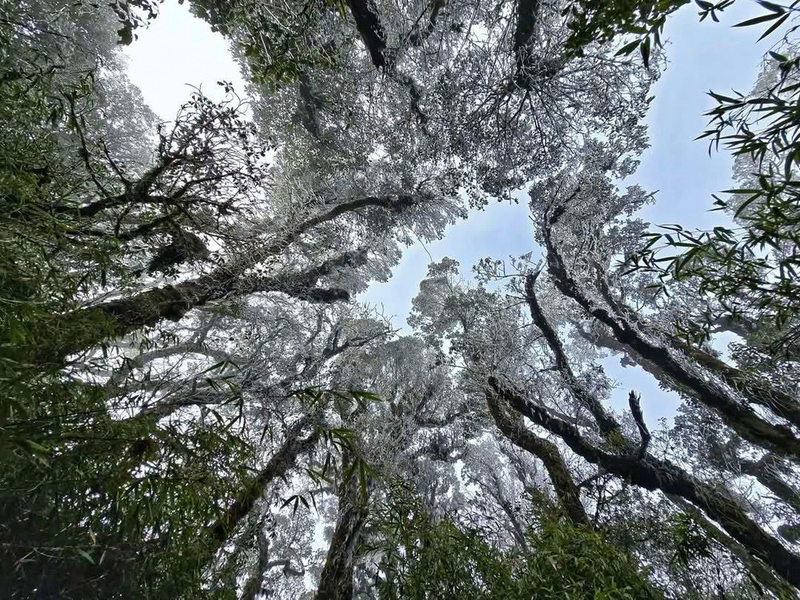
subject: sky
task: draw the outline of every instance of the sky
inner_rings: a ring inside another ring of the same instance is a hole
[[[734,28],[730,26],[753,15],[753,2],[738,2],[719,16],[722,23],[699,22],[693,5],[680,10],[668,20],[666,30],[668,67],[651,92],[656,96],[647,118],[652,146],[643,154],[640,169],[624,185],[637,183],[647,190],[657,191],[655,204],[644,209],[640,216],[653,224],[678,223],[704,229],[720,222],[719,213],[709,212],[713,201],[711,194],[730,187],[732,162],[724,153],[709,156],[707,142],[695,139],[705,128],[707,118],[702,114],[714,106],[708,90],[725,93],[733,89],[746,93],[753,85],[764,53],[769,49],[768,42],[755,42],[762,31],[758,27]],[[168,0],[161,7],[159,16],[126,50],[130,80],[141,89],[144,99],[159,117],[171,120],[196,85],[212,98],[223,96],[216,81],[231,81],[238,91],[246,89],[228,42],[205,23],[189,14],[188,5]],[[386,316],[395,316],[394,325],[402,328],[428,264],[448,256],[459,261],[466,277],[478,259],[489,256],[500,260],[534,250],[533,229],[524,198],[517,204],[491,203],[485,210],[449,227],[443,240],[407,249],[389,282],[373,284],[359,299],[382,308]],[[660,417],[671,419],[679,402],[676,396],[659,389],[656,380],[639,368],[622,368],[614,357],[602,361],[608,373],[621,384],[612,397],[612,406],[621,411],[625,407],[629,388],[641,392],[646,421],[653,428]]]

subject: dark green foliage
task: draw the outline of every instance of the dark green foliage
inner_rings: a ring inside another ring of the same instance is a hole
[[[568,20],[568,26],[571,32],[567,44],[568,51],[580,54],[585,46],[594,43],[605,43],[621,39],[626,42],[617,53],[621,55],[632,54],[638,47],[645,65],[649,64],[651,50],[662,45],[661,36],[669,16],[681,7],[694,3],[701,21],[710,17],[712,21],[718,22],[720,13],[734,4],[735,0],[615,0],[574,0],[561,12]],[[798,2],[794,1],[790,5],[756,0],[765,12],[757,17],[738,23],[735,27],[744,27],[754,25],[766,25],[762,38],[769,35],[786,22]]]
[[[417,502],[405,500],[393,506],[382,524],[388,540],[380,570],[384,575],[379,584],[380,598],[428,598],[460,600],[464,598],[508,600],[551,599],[623,599],[662,598],[662,594],[647,581],[647,577],[632,557],[605,542],[601,534],[572,524],[549,511],[542,514],[538,527],[527,533],[529,552],[524,553],[518,548],[502,550],[487,544],[476,531],[463,531],[450,519],[432,519]]]
[[[253,461],[249,448],[223,428],[207,428],[196,425],[156,425],[154,419],[111,419],[102,393],[87,386],[66,385],[62,396],[45,392],[40,398],[40,414],[17,420],[3,431],[20,436],[3,445],[0,467],[0,520],[4,525],[0,533],[0,552],[4,564],[0,584],[13,598],[110,598],[217,597],[205,589],[202,574],[216,551],[216,545],[206,541],[206,528],[252,475],[243,466]]]
[[[621,54],[627,54],[641,46],[643,56],[647,53],[649,58],[650,36],[655,36],[656,43],[660,44],[660,36],[668,15],[687,3],[691,0],[581,0],[572,3],[565,8],[562,14],[569,18],[570,37],[567,45],[570,50],[580,53],[580,49],[591,43],[604,43],[621,36],[636,35],[637,39],[622,47]]]
[[[25,12],[26,5],[3,4],[0,14],[0,381],[0,556],[0,589],[4,598],[144,598],[224,596],[231,587],[210,587],[203,574],[218,546],[206,542],[206,528],[254,476],[244,466],[253,462],[253,451],[227,417],[206,425],[163,421],[136,415],[137,394],[93,384],[61,361],[52,360],[60,341],[80,339],[85,332],[112,331],[109,322],[96,315],[76,318],[74,312],[89,293],[110,282],[125,283],[135,276],[130,267],[130,248],[116,235],[82,234],[107,227],[107,217],[82,214],[80,207],[100,189],[108,189],[118,175],[108,161],[104,164],[88,152],[102,154],[104,144],[92,145],[95,103],[100,99],[94,70],[63,62],[86,50],[92,61],[104,59],[66,35],[36,29],[42,23]],[[51,28],[72,26],[67,17],[49,22]],[[92,21],[79,3],[72,7],[80,17]]]

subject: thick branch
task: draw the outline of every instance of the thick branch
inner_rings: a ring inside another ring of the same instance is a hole
[[[790,485],[783,481],[779,474],[780,460],[768,452],[764,457],[757,461],[739,460],[740,468],[742,473],[753,477],[789,506],[800,516],[800,492]]]
[[[800,589],[800,558],[785,548],[780,541],[763,531],[749,516],[736,500],[712,486],[706,484],[672,463],[649,456],[615,455],[598,448],[586,440],[575,427],[552,416],[544,407],[530,403],[521,396],[503,386],[496,377],[490,377],[488,383],[493,390],[516,410],[538,425],[557,435],[577,454],[592,463],[643,488],[680,496],[702,510],[712,519],[720,524],[727,533],[746,547],[752,555],[770,564],[781,577]]]
[[[441,10],[446,5],[446,0],[432,0],[416,23],[408,37],[408,41],[411,46],[421,46],[434,30]],[[420,26],[420,21],[429,8],[431,12],[428,17],[424,22],[424,26]]]
[[[351,600],[353,596],[353,578],[356,555],[361,531],[368,514],[366,499],[359,489],[357,476],[353,474],[347,481],[343,482],[339,502],[339,514],[324,567],[320,577],[320,581],[315,600]]]
[[[302,272],[272,277],[251,277],[244,274],[266,257],[279,254],[312,228],[333,220],[342,215],[370,207],[401,213],[419,201],[413,195],[390,196],[370,196],[337,204],[326,212],[302,221],[272,242],[243,258],[220,267],[201,277],[174,285],[152,289],[129,297],[107,302],[59,317],[65,324],[64,335],[49,348],[41,348],[37,359],[41,362],[62,361],[68,355],[79,352],[105,340],[125,335],[145,326],[153,326],[163,320],[178,321],[192,309],[226,297],[239,297],[258,292],[281,292],[309,302],[330,303],[349,299],[348,291],[341,289],[325,289],[316,287],[318,280],[343,266],[364,266],[366,259],[366,251],[347,252],[326,261],[319,266]]]
[[[293,467],[298,456],[313,449],[319,439],[319,429],[315,428],[305,439],[300,437],[303,431],[312,424],[310,419],[304,417],[291,427],[287,432],[284,444],[274,455],[249,486],[241,490],[238,496],[222,517],[208,529],[208,534],[216,549],[220,547],[234,531],[243,518],[247,516],[255,504],[262,496],[266,486],[276,479],[284,476],[289,469]]]
[[[314,227],[334,220],[342,215],[371,207],[379,208],[399,214],[417,203],[418,199],[410,195],[369,196],[352,200],[338,204],[326,212],[303,221],[294,227],[286,234],[264,248],[264,253],[271,255],[280,253],[288,247],[302,235]]]
[[[590,411],[604,437],[617,433],[621,435],[620,427],[616,420],[613,416],[609,415],[603,406],[592,394],[588,393],[584,387],[575,376],[557,332],[551,326],[538,302],[535,291],[535,285],[539,272],[526,276],[525,285],[526,298],[534,324],[541,330],[543,335],[555,357],[557,369],[573,395],[580,404]]]
[[[348,0],[348,5],[355,20],[357,29],[370,55],[373,65],[378,69],[384,69],[392,80],[408,88],[409,92],[411,107],[419,122],[424,126],[428,122],[428,117],[422,110],[420,104],[423,94],[421,89],[413,77],[399,70],[396,66],[396,60],[401,50],[387,48],[386,35],[380,20],[380,16],[372,0]],[[444,4],[444,0],[433,0],[433,9],[426,29],[420,32],[413,32],[409,37],[409,41],[412,46],[422,44],[424,40],[433,30],[440,10]]]
[[[800,403],[791,395],[773,387],[767,381],[758,380],[731,366],[699,348],[694,347],[672,335],[669,338],[670,343],[695,360],[698,364],[719,374],[727,384],[741,393],[751,402],[768,408],[777,415],[789,421],[795,426],[800,428]]]
[[[647,338],[627,321],[626,317],[595,303],[580,289],[580,285],[569,275],[564,261],[552,238],[552,229],[566,209],[562,206],[552,212],[544,230],[549,270],[558,289],[565,295],[573,299],[586,311],[611,329],[617,341],[632,349],[641,357],[654,363],[667,375],[697,398],[700,402],[717,411],[725,422],[745,440],[784,455],[789,455],[795,460],[800,459],[800,441],[789,427],[771,424],[753,411],[751,407],[738,401],[720,385],[709,378],[704,377],[673,356],[669,349]]]
[[[569,518],[577,525],[588,525],[589,521],[580,499],[580,492],[573,479],[557,447],[551,442],[537,436],[525,429],[521,419],[514,419],[505,411],[498,401],[496,394],[490,390],[486,390],[487,404],[496,424],[503,434],[513,443],[542,461],[554,487],[560,503]]]
[[[513,48],[518,70],[523,70],[530,56],[530,44],[535,32],[539,8],[540,0],[519,0],[517,7],[517,22],[514,34]]]
[[[387,67],[387,49],[386,36],[374,3],[370,0],[348,0],[348,5],[354,18],[357,29],[370,55],[372,62],[376,68],[381,69]]]
[[[701,526],[708,536],[724,547],[743,563],[749,574],[765,588],[769,590],[778,598],[791,598],[796,596],[791,587],[784,581],[776,577],[769,567],[760,560],[751,556],[745,547],[723,532],[692,505],[679,496],[669,495],[668,497],[681,511],[690,515]]]
[[[319,105],[319,102],[312,90],[310,78],[307,73],[303,73],[300,78],[299,85],[299,93],[302,101],[302,105],[299,109],[302,123],[308,132],[316,139],[320,139],[320,129],[317,110]]]
[[[145,326],[154,326],[162,320],[178,321],[192,309],[228,297],[239,297],[254,293],[281,292],[309,302],[330,303],[349,299],[349,293],[342,289],[328,289],[316,287],[318,280],[339,268],[347,266],[362,266],[365,262],[364,252],[346,252],[309,270],[275,277],[252,277],[244,275],[254,262],[250,259],[219,268],[204,276],[177,284],[153,289],[125,298],[110,301],[72,313],[66,317],[77,325],[73,335],[64,339],[51,355],[42,359],[61,360],[70,354],[78,352],[109,338],[121,337]],[[97,327],[88,325],[97,322]]]

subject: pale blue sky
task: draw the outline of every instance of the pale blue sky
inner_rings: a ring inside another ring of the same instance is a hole
[[[699,22],[692,4],[672,17],[666,27],[668,67],[654,89],[655,99],[647,119],[650,128],[651,148],[644,153],[639,171],[629,182],[641,184],[645,189],[659,190],[656,204],[643,210],[643,217],[655,224],[675,222],[694,227],[708,227],[719,222],[719,213],[708,213],[712,203],[711,194],[730,187],[731,159],[723,154],[708,156],[706,142],[693,139],[704,130],[707,119],[701,115],[714,105],[706,93],[710,89],[724,93],[733,88],[746,93],[752,87],[763,55],[768,49],[766,41],[756,44],[759,28],[733,29],[729,26],[752,15],[753,2],[739,2],[721,16],[722,23]],[[190,95],[189,85],[201,86],[205,93],[217,95],[217,80],[232,81],[239,91],[245,87],[225,39],[188,13],[188,7],[169,0],[162,5],[161,14],[127,51],[131,81],[139,86],[147,103],[162,118],[171,119]],[[395,315],[395,325],[403,326],[428,263],[449,256],[459,261],[467,277],[473,264],[486,255],[501,259],[528,252],[534,248],[531,224],[524,198],[519,204],[490,204],[484,212],[450,227],[444,239],[423,247],[419,244],[407,250],[388,283],[375,284],[360,299],[384,307],[386,315]],[[623,384],[614,394],[613,405],[624,409],[628,388],[640,390],[647,421],[654,426],[659,417],[672,417],[678,398],[659,389],[654,379],[640,369],[623,369],[614,358],[603,362],[610,374]]]

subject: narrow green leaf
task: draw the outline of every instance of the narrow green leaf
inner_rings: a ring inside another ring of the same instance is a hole
[[[641,54],[644,64],[645,68],[649,68],[650,50],[651,45],[650,38],[646,37],[642,43],[640,47]]]
[[[640,44],[640,40],[637,39],[625,45],[617,51],[616,56],[627,55],[631,54]]]
[[[778,13],[772,13],[770,14],[764,15],[743,21],[737,24],[733,25],[733,27],[745,27],[771,21],[779,18],[782,16]]]

